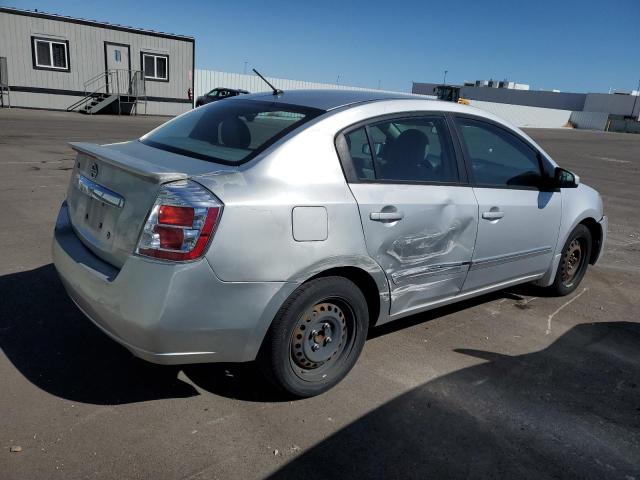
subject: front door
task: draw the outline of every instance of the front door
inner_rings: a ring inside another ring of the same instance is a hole
[[[368,252],[386,272],[391,292],[391,315],[403,314],[443,298],[456,295],[462,287],[472,255],[477,226],[478,207],[471,187],[461,181],[456,156],[444,116],[426,115],[422,116],[402,117],[374,123],[348,132],[345,137],[357,181],[350,182],[350,187],[358,203]]]
[[[105,42],[105,70],[110,73],[107,76],[107,92],[125,94],[129,92],[130,86],[130,49],[129,45]]]
[[[514,132],[482,120],[465,117],[457,117],[456,122],[467,160],[470,165],[474,192],[479,204],[479,219],[477,239],[470,270],[462,290],[469,291],[518,279],[535,276],[543,273],[550,267],[558,236],[561,214],[561,192],[542,189],[544,168],[540,154],[526,141]]]

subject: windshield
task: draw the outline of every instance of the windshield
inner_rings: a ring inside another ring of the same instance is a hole
[[[238,100],[235,99],[212,103],[196,109],[165,124],[142,137],[140,141],[149,146],[200,159],[224,164],[237,165],[246,162],[291,131],[324,112],[321,110],[279,103],[248,100]]]

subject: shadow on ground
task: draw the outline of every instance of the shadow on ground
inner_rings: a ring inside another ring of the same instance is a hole
[[[198,387],[223,396],[259,401],[277,401],[283,399],[269,388],[250,365],[193,365],[181,367],[155,365],[138,359],[98,330],[77,308],[67,296],[52,264],[34,270],[7,275],[0,277],[0,348],[21,374],[38,387],[56,396],[79,402],[112,405],[168,398],[183,398],[200,394],[192,384],[177,377],[181,370]]]
[[[259,402],[288,400],[269,386],[252,364],[233,364],[193,365],[177,367],[155,365],[138,359],[91,324],[69,299],[54,268],[51,264],[33,270],[0,276],[0,348],[17,369],[33,384],[54,395],[78,402],[113,405],[167,398],[178,398],[199,395],[195,385],[204,390],[227,397]],[[514,293],[500,292],[446,307],[376,328],[370,332],[370,337],[376,337],[484,302],[507,296],[516,300],[521,297]],[[191,382],[183,381],[178,377],[181,370]]]
[[[541,352],[515,356],[468,350],[456,351],[486,361],[427,383],[383,405],[307,451],[274,474],[274,478],[443,478],[478,477],[541,478],[560,477],[640,479],[640,324],[628,322],[579,324]],[[0,276],[0,348],[20,372],[35,385],[58,397],[94,404],[118,404],[168,398],[182,398],[199,394],[194,385],[216,394],[251,401],[278,401],[284,399],[273,393],[250,365],[195,365],[182,368],[190,381],[179,380],[180,367],[157,366],[137,359],[94,327],[69,300],[51,264],[31,271]],[[502,296],[519,300],[518,293],[504,292],[415,317],[390,327],[373,330],[372,336],[384,335],[400,328]]]
[[[456,350],[460,354],[481,358],[486,362],[431,381],[391,401],[356,421],[303,454],[274,474],[272,478],[336,479],[341,478],[603,478],[639,479],[640,473],[640,324],[625,322],[582,324],[573,328],[547,348],[539,352],[516,356],[469,350]]]
[[[546,297],[553,295],[543,288],[538,287],[531,284],[525,284],[512,287],[506,290],[495,291],[484,295],[433,309],[419,314],[408,316],[369,330],[368,339],[376,338],[385,335],[429,321],[446,315],[451,314],[482,304],[501,299],[509,299],[519,303],[514,303],[517,308],[525,309],[530,308],[525,304],[520,302],[528,296]]]

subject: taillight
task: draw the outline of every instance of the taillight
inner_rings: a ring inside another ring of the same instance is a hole
[[[149,214],[138,242],[136,253],[140,255],[156,258],[177,261],[193,260],[199,258],[204,254],[217,225],[222,212],[223,205],[213,194],[197,183],[192,181],[180,181],[163,185]]]

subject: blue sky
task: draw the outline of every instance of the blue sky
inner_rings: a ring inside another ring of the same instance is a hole
[[[531,84],[533,88],[583,92],[606,92],[610,89],[634,89],[640,78],[640,0],[543,0],[520,2],[516,0],[397,1],[268,1],[188,1],[113,0],[97,2],[74,0],[14,0],[0,4],[194,36],[196,40],[196,68],[243,72],[245,61],[265,74],[273,76],[334,83],[338,78],[344,84],[408,91],[412,81],[440,82],[448,69],[447,80],[455,83],[475,79],[505,79]]]

